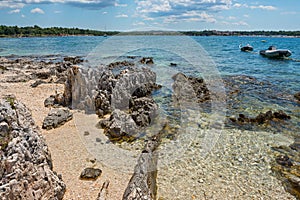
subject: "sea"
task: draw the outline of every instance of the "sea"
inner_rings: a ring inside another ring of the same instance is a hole
[[[180,72],[190,76],[203,78],[207,82],[219,81],[218,88],[215,88],[216,84],[211,84],[211,90],[221,92],[225,95],[224,104],[215,104],[215,110],[222,111],[224,115],[223,124],[225,129],[232,130],[263,131],[299,138],[300,128],[300,103],[294,98],[294,94],[300,92],[300,38],[287,37],[243,36],[159,36],[128,36],[121,35],[108,37],[80,36],[54,37],[22,38],[0,38],[0,55],[10,58],[27,57],[49,61],[55,61],[60,60],[67,56],[80,56],[86,60],[82,67],[95,67],[101,64],[108,64],[115,61],[119,61],[142,57],[153,57],[154,64],[151,69],[157,73],[157,83],[163,86],[162,90],[154,95],[158,104],[168,112],[165,97],[170,95],[172,88],[172,76]],[[237,118],[242,115],[250,118],[254,118],[261,113],[269,111],[275,112],[280,110],[291,116],[291,120],[277,121],[265,125],[255,124],[243,124],[235,123],[229,118]],[[287,59],[270,59],[259,55],[259,51],[266,49],[273,44],[279,49],[289,49],[293,54]],[[255,48],[252,52],[242,52],[239,48],[239,44],[243,45],[250,44]],[[218,105],[224,108],[219,110]]]
[[[212,75],[206,71],[209,71],[221,77],[239,76],[239,78],[244,79],[248,76],[255,79],[257,84],[254,88],[253,83],[246,84],[242,92],[244,93],[243,102],[240,111],[246,110],[252,116],[268,110],[282,110],[287,112],[295,117],[294,128],[300,124],[298,122],[300,115],[297,102],[294,101],[293,95],[300,91],[300,85],[299,81],[300,71],[300,38],[282,37],[265,37],[211,36],[207,37],[199,36],[123,36],[104,37],[84,36],[69,36],[67,37],[8,38],[0,38],[0,56],[16,57],[21,56],[31,56],[37,58],[54,60],[68,56],[80,56],[88,60],[94,65],[102,63],[107,64],[112,61],[126,59],[124,55],[135,56],[153,57],[157,71],[158,81],[162,84],[169,84],[168,77],[176,72],[182,72],[188,75],[205,76]],[[259,51],[266,49],[272,45],[276,46],[279,49],[289,49],[292,53],[289,59],[269,59],[259,55]],[[240,43],[242,45],[251,44],[254,48],[254,52],[241,52],[239,48]],[[205,69],[199,65],[209,65]],[[258,87],[264,83],[265,87]]]

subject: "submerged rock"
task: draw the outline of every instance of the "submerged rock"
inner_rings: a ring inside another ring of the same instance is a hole
[[[298,101],[300,101],[300,92],[299,92],[295,94],[294,93],[294,98]]]
[[[0,199],[12,199],[16,200],[31,199],[49,199],[58,200],[63,199],[66,187],[61,178],[61,176],[52,171],[52,162],[50,153],[43,138],[38,132],[38,130],[32,118],[29,110],[21,103],[14,99],[14,109],[11,105],[11,101],[0,99],[0,124],[1,134],[0,141],[2,141],[4,137],[9,138],[6,142],[7,143],[5,149],[1,144],[0,155]]]
[[[230,120],[235,123],[244,124],[250,123],[255,124],[263,124],[267,123],[271,121],[286,120],[291,119],[291,117],[281,110],[280,111],[272,112],[273,111],[268,111],[265,113],[261,113],[255,117],[254,118],[248,117],[243,114],[239,114],[239,115],[237,118],[231,117]]]
[[[50,110],[48,116],[44,119],[42,127],[44,129],[50,130],[48,129],[56,128],[62,125],[68,121],[69,121],[73,118],[73,114],[71,113],[69,109],[65,108],[57,108]]]

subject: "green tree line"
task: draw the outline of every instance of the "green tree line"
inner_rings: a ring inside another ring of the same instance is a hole
[[[101,31],[85,29],[73,28],[52,27],[50,28],[42,28],[36,25],[34,26],[21,27],[15,26],[9,26],[1,25],[0,28],[0,37],[36,37],[51,36],[55,36],[76,35],[89,35],[96,36],[113,35],[118,34],[118,32],[106,31]]]
[[[223,31],[209,30],[205,30],[203,31],[188,31],[180,32],[183,34],[193,36],[213,36],[217,35],[224,36],[286,36],[299,37],[300,35],[300,31],[282,31],[284,30],[278,31]]]

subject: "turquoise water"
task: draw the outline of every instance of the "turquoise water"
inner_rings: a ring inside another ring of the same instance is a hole
[[[214,36],[212,37],[191,37],[197,42],[206,50],[215,62],[221,74],[231,75],[234,74],[241,74],[253,76],[260,79],[264,79],[283,86],[295,92],[299,90],[298,78],[300,74],[300,62],[289,60],[273,60],[267,59],[258,55],[259,50],[266,49],[269,45],[274,45],[282,49],[290,49],[292,53],[291,59],[300,60],[300,38],[281,38],[259,37],[224,37]],[[88,54],[96,47],[107,38],[102,37],[80,36],[78,37],[56,37],[34,38],[0,38],[0,56],[18,55],[16,56],[41,55],[84,56]],[[155,50],[146,52],[151,56],[155,55],[160,62],[167,61],[175,62],[179,59],[173,57],[168,59],[162,54],[160,52],[156,54]],[[238,48],[238,44],[246,44],[249,43],[254,47],[254,53],[248,53],[240,52]],[[157,36],[158,40],[163,43],[164,41],[164,36]],[[144,41],[152,37],[143,37]],[[262,40],[268,41],[263,44]],[[177,40],[175,36],[173,40]]]
[[[299,81],[300,73],[300,38],[250,37],[239,37],[213,36],[211,37],[188,37],[188,39],[202,46],[209,56],[211,61],[213,61],[219,74],[223,77],[227,77],[239,75],[244,75],[256,78],[255,83],[246,83],[242,88],[241,93],[233,103],[234,106],[228,108],[228,116],[235,115],[241,113],[253,116],[271,109],[276,110],[283,110],[292,116],[292,131],[298,130],[300,114],[298,105],[293,98],[293,94],[300,91],[300,85]],[[107,37],[75,36],[77,37],[55,37],[33,38],[0,38],[0,56],[8,56],[12,55],[21,56],[45,56],[52,55],[60,57],[67,56],[81,56],[85,57],[95,51],[100,63],[102,58],[106,58],[110,59],[111,55],[106,52],[115,52],[128,46],[133,38],[143,44],[144,49],[140,49],[135,51],[127,52],[126,55],[137,56],[149,56],[153,57],[157,69],[165,68],[167,70],[158,70],[158,80],[160,84],[171,84],[170,79],[170,72],[181,71],[190,75],[201,75],[201,70],[195,69],[193,65],[183,58],[174,52],[170,52],[157,48],[153,48],[153,44],[156,43],[160,46],[170,46],[176,50],[183,50],[187,55],[198,56],[192,49],[183,44],[185,36],[117,36],[114,45],[108,46],[104,49],[96,49],[111,38]],[[265,49],[274,44],[277,48],[284,49],[288,49],[292,51],[292,55],[289,60],[273,60],[262,57],[258,54],[259,50]],[[238,49],[239,44],[249,44],[254,47],[254,51],[250,53],[242,52]],[[170,67],[170,63],[177,63],[176,67]],[[202,59],[208,59],[206,54]],[[244,80],[239,80],[239,82],[244,82]],[[125,59],[125,57],[119,59]]]

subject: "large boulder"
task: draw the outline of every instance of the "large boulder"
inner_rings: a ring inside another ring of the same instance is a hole
[[[47,116],[46,117],[43,122],[42,128],[45,129],[50,130],[48,129],[56,128],[64,124],[69,121],[73,118],[73,115],[68,108],[54,108],[56,109],[51,109]]]
[[[132,103],[130,110],[131,108],[131,116],[136,123],[139,127],[145,127],[149,126],[154,119],[157,115],[158,106],[152,98],[148,97],[141,97],[143,98],[138,98],[133,100]]]
[[[102,125],[106,125],[105,130],[105,134],[109,137],[111,141],[131,141],[138,137],[138,127],[135,122],[129,114],[125,112],[118,109],[117,109],[112,112],[112,113],[108,121],[107,122],[102,124]]]
[[[48,149],[42,136],[38,133],[38,129],[35,125],[30,112],[24,105],[13,98],[10,97],[5,99],[0,99],[0,139],[1,143],[0,156],[0,199],[22,200],[25,199],[47,199],[58,200],[63,199],[66,187],[61,178],[61,176],[56,174],[52,169],[52,162],[49,150]]]

